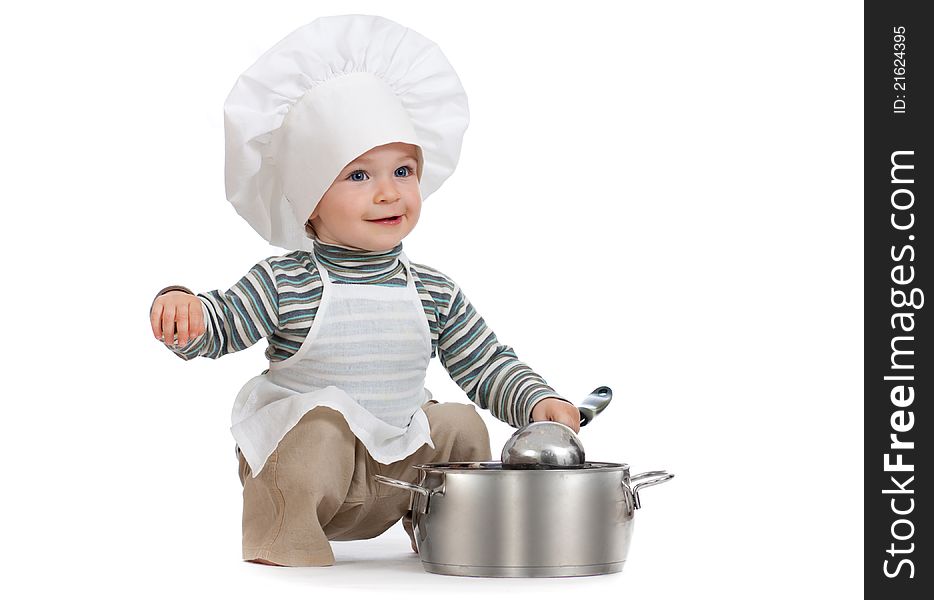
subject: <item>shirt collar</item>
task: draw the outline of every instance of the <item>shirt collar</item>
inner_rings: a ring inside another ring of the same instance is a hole
[[[401,242],[391,249],[386,251],[372,251],[335,244],[326,244],[314,239],[314,255],[328,271],[340,279],[364,282],[375,282],[384,281],[401,271],[403,267],[399,258],[403,246]]]

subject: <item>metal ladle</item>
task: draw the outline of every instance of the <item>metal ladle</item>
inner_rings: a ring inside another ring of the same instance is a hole
[[[569,427],[561,423],[550,421],[537,421],[517,429],[504,445],[501,455],[502,465],[513,468],[540,468],[577,466],[583,464],[585,456],[583,445],[575,432]],[[612,389],[602,385],[589,394],[578,408],[580,415],[580,425],[583,427],[592,421],[596,415],[603,411],[612,399]]]

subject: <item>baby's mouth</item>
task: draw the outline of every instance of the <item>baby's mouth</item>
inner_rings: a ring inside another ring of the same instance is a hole
[[[367,222],[382,223],[386,223],[390,224],[395,223],[401,220],[402,215],[395,215],[395,216],[378,219],[368,219]]]

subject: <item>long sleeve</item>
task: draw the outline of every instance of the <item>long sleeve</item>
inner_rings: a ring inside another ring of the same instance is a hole
[[[186,361],[199,356],[215,359],[229,353],[242,350],[271,335],[279,325],[279,298],[272,266],[269,259],[265,259],[253,266],[246,275],[225,292],[217,290],[197,294],[204,312],[205,330],[203,334],[190,340],[181,347],[166,346],[175,354]],[[159,293],[175,289],[190,291],[181,286],[170,286]]]
[[[554,397],[567,401],[546,383],[544,379],[519,359],[512,348],[499,342],[495,334],[475,310],[456,283],[448,306],[442,307],[439,317],[440,333],[438,343],[439,358],[451,377],[467,394],[472,401],[482,408],[488,409],[494,417],[515,427],[522,427],[530,422],[532,409],[537,402],[547,397]]]

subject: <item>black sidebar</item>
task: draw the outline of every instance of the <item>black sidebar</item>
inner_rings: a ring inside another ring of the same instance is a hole
[[[932,313],[926,298],[932,279],[932,215],[934,163],[931,117],[934,110],[931,81],[934,77],[931,44],[934,39],[934,18],[922,18],[922,2],[870,1],[865,4],[864,43],[864,114],[865,136],[864,161],[864,265],[865,515],[864,572],[866,598],[907,599],[931,598],[934,587],[934,566],[931,562],[931,495],[921,490],[931,490],[934,479],[929,459],[934,438],[931,404],[934,390],[934,363],[931,359]]]

